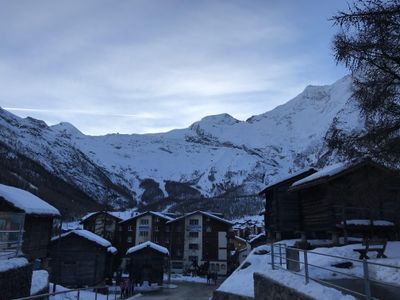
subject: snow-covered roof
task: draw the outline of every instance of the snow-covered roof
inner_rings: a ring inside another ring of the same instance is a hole
[[[38,197],[27,191],[14,187],[0,184],[0,197],[4,198],[7,202],[17,208],[23,210],[27,214],[45,215],[58,216],[61,214],[57,209]]]
[[[163,213],[154,211],[145,211],[147,212],[140,213],[132,217],[126,219],[122,221],[121,222],[121,223],[132,220],[136,218],[138,218],[147,214],[151,214],[158,217],[162,218],[168,221],[171,221],[175,219]]]
[[[178,218],[172,220],[166,223],[171,223],[175,221],[180,220],[193,215],[196,214],[202,214],[206,216],[222,222],[223,222],[232,226],[234,225],[234,222],[232,222],[228,220],[217,216],[211,213],[203,211],[198,210],[190,213],[188,213]]]
[[[112,246],[108,248],[107,247],[107,251],[113,254],[115,254],[119,251],[114,247]]]
[[[28,265],[29,263],[27,259],[22,257],[18,257],[18,258],[5,259],[0,260],[0,272],[4,272],[8,270],[13,269],[19,268],[23,266]]]
[[[81,222],[83,222],[95,215],[102,213],[107,213],[107,214],[116,218],[120,220],[121,221],[126,220],[135,216],[138,214],[135,210],[129,210],[125,211],[101,211],[91,212],[87,214],[81,218]]]
[[[309,182],[326,177],[332,176],[337,174],[345,170],[351,166],[353,166],[351,164],[347,163],[338,163],[331,165],[324,168],[313,174],[295,182],[292,185],[292,187],[298,186],[305,183]]]
[[[157,251],[166,255],[169,255],[169,252],[167,248],[161,246],[150,241],[149,241],[142,243],[133,247],[129,248],[126,253],[127,255],[138,251],[147,248],[151,248]]]
[[[72,230],[61,235],[61,239],[69,235],[74,234],[82,237],[90,241],[94,242],[103,247],[107,248],[107,251],[114,254],[115,253],[114,249],[116,250],[109,241],[94,233],[87,230],[82,229],[78,229],[76,230]],[[57,236],[52,238],[52,241],[59,239],[59,236]]]
[[[289,180],[296,177],[300,176],[306,173],[310,173],[315,172],[317,171],[313,168],[308,168],[310,169],[304,169],[300,171],[293,173],[289,174],[274,181],[265,187],[259,194],[263,194],[266,190],[279,184]]]
[[[255,236],[249,240],[249,243],[251,243],[260,238],[264,236],[265,236],[265,232],[263,232]]]
[[[242,238],[239,236],[235,236],[234,238],[245,243],[247,243],[247,240],[243,238]]]

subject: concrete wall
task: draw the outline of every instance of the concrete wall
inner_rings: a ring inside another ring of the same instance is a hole
[[[271,300],[269,299],[278,300],[317,300],[309,296],[305,295],[300,292],[283,285],[276,281],[266,277],[258,273],[254,273],[254,284],[255,300]]]
[[[30,292],[32,275],[32,264],[28,264],[21,267],[8,270],[0,273],[0,300],[14,299],[17,298],[30,296]]]

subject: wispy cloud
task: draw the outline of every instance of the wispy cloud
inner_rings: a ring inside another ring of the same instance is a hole
[[[0,36],[2,43],[0,50],[0,105],[22,116],[31,115],[51,123],[66,121],[73,123],[84,132],[94,134],[110,132],[152,132],[186,126],[206,115],[227,112],[238,118],[243,119],[270,109],[296,95],[307,84],[329,83],[344,74],[343,69],[335,67],[330,54],[330,38],[332,31],[327,18],[345,4],[345,0],[327,3],[315,0],[303,2],[280,3],[273,1],[116,1],[73,0],[65,2],[43,1],[28,2],[16,0],[3,5],[0,14]]]

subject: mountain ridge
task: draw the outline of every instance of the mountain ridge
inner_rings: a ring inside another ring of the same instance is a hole
[[[37,162],[54,175],[79,188],[98,202],[120,208],[135,205],[135,201],[149,203],[165,198],[188,198],[211,197],[227,194],[254,194],[270,182],[297,170],[319,163],[321,156],[325,164],[336,159],[335,154],[328,151],[325,141],[327,135],[335,126],[347,130],[362,130],[363,122],[358,109],[351,97],[352,78],[347,76],[330,85],[318,86],[308,86],[298,96],[268,112],[253,116],[244,121],[238,120],[228,114],[207,116],[183,129],[176,129],[165,133],[145,134],[110,134],[102,136],[87,136],[67,121],[49,127],[45,122],[31,118],[20,118],[0,108],[0,136],[5,143],[19,153]]]

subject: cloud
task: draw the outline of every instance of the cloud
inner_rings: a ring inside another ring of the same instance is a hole
[[[227,112],[241,119],[264,112],[293,97],[309,83],[330,83],[345,72],[335,67],[329,52],[330,26],[326,20],[334,7],[311,0],[314,7],[304,4],[278,4],[272,1],[91,1],[74,0],[66,2],[40,1],[30,2],[15,0],[4,5],[0,13],[0,36],[2,43],[0,50],[0,106],[14,108],[12,111],[22,116],[31,115],[45,120],[50,124],[65,121],[73,123],[85,133],[102,134],[108,132],[149,132],[187,126],[205,115]],[[311,20],[322,22],[317,27]],[[310,10],[310,15],[304,14],[305,9]]]

